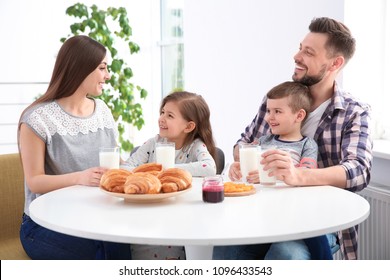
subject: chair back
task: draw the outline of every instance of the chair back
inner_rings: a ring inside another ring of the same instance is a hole
[[[13,236],[18,236],[24,207],[24,177],[21,163],[18,152],[14,154],[6,154],[0,155],[0,170],[1,174],[0,179],[0,220],[1,226],[0,235],[0,239],[9,238]]]
[[[132,155],[137,151],[140,146],[136,146],[136,148],[135,146],[131,152],[130,153],[130,157]]]
[[[217,174],[221,174],[224,168],[225,164],[225,158],[223,150],[217,147],[216,148],[216,164]]]

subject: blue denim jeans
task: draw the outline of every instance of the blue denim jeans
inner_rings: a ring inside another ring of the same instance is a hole
[[[222,246],[214,246],[213,253],[213,260],[262,260],[265,256],[270,248],[271,244],[253,244],[249,245],[244,245]]]
[[[131,260],[131,249],[129,244],[108,242],[76,237],[56,232],[43,227],[37,224],[28,216],[24,214],[20,231],[20,239],[24,249],[31,259],[50,260],[89,260],[100,259],[123,260]]]
[[[265,260],[310,260],[310,253],[307,246],[303,240],[292,240],[294,241],[289,241],[273,243],[265,257]]]
[[[309,250],[306,244],[303,240],[294,240],[292,241],[279,242],[270,244],[237,245],[231,246],[215,246],[213,252],[213,259],[219,260],[223,259],[236,260],[253,260],[257,259],[276,260],[309,260],[311,257]],[[337,246],[337,239],[335,234],[327,234],[326,236],[331,248]]]

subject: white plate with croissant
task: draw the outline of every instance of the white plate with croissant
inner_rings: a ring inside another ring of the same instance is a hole
[[[148,163],[139,166],[131,171],[120,169],[110,169],[102,175],[100,183],[100,189],[107,194],[117,197],[123,198],[129,202],[158,202],[165,199],[183,194],[191,189],[192,180],[192,176],[188,171],[177,168],[170,168],[163,171],[161,164],[153,163]]]
[[[116,197],[123,198],[126,202],[139,203],[152,203],[159,202],[163,200],[183,194],[191,190],[191,187],[190,187],[186,189],[185,190],[167,193],[149,194],[131,194],[119,193],[111,192],[107,191],[102,188],[100,188],[103,192],[109,195]]]

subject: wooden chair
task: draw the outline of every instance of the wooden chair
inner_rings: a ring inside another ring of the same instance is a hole
[[[29,259],[22,246],[20,241],[19,234],[23,211],[24,209],[24,176],[19,154],[15,153],[16,154],[6,154],[0,155],[0,193],[1,191],[0,200],[0,260],[22,260]]]

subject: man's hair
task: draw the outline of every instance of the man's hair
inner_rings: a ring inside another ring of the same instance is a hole
[[[306,114],[305,120],[309,114],[311,108],[312,102],[312,98],[309,87],[301,83],[297,82],[292,82],[288,81],[280,84],[272,88],[267,94],[267,99],[279,99],[287,97],[289,98],[288,106],[290,107],[293,113],[297,112],[301,109],[305,110]]]
[[[325,17],[320,18],[314,18],[309,26],[309,30],[314,33],[323,33],[328,35],[328,39],[326,45],[327,50],[332,57],[335,56],[340,55],[344,56],[346,64],[354,55],[356,42],[347,26],[342,23],[333,19]]]

